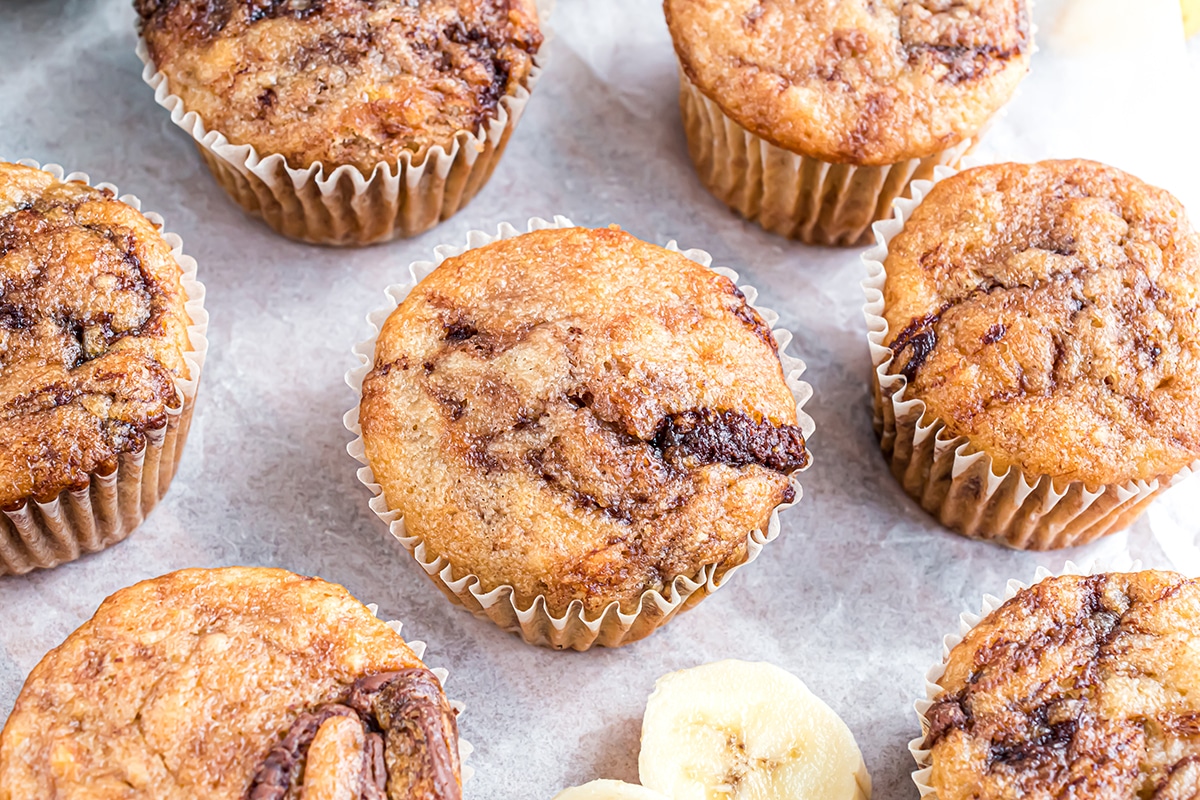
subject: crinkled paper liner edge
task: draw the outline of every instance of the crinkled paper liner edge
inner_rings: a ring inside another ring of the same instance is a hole
[[[525,608],[518,607],[511,585],[484,592],[478,577],[472,574],[456,577],[447,559],[428,554],[423,540],[407,534],[401,513],[389,510],[382,492],[366,459],[359,421],[359,403],[344,415],[344,425],[355,437],[346,450],[363,465],[356,474],[371,493],[370,507],[448,597],[477,616],[487,618],[505,630],[519,633],[527,643],[562,649],[585,650],[594,645],[619,646],[647,636],[681,610],[691,606],[724,584],[737,570],[756,559],[766,543],[776,539],[780,531],[779,512],[799,502],[803,494],[797,475],[791,477],[796,499],[773,510],[765,530],[749,531],[746,561],[720,570],[709,564],[696,575],[675,577],[665,597],[660,591],[647,591],[640,599],[635,613],[624,613],[615,601],[593,619],[586,618],[581,601],[574,601],[562,617],[551,616],[541,595]],[[444,260],[475,248],[525,233],[504,222],[495,235],[476,230],[467,234],[466,245],[442,245],[434,249],[435,261],[416,261],[408,267],[406,281],[386,288],[389,305],[367,316],[373,335],[352,349],[360,365],[346,373],[346,382],[361,398],[361,385],[373,362],[376,340],[382,325],[414,287]],[[770,310],[754,306],[774,333],[785,379],[795,401],[798,423],[807,441],[811,438],[816,424],[802,408],[812,395],[812,387],[799,379],[805,368],[804,362],[785,353],[793,335],[783,328],[774,328],[779,315]],[[711,267],[712,257],[703,250],[681,250],[673,240],[666,246],[736,283],[738,275],[730,269]],[[558,215],[549,221],[535,217],[528,222],[528,231],[573,227],[573,222]],[[752,286],[741,286],[747,302],[753,306],[758,294]]]
[[[474,769],[467,765],[467,759],[474,750],[473,746],[460,735],[457,740],[459,753],[461,782],[465,785],[474,774]],[[424,664],[424,655],[428,646],[422,641],[417,640],[404,642]],[[450,672],[444,668],[436,667],[425,666],[436,676],[444,691]],[[456,719],[461,719],[466,709],[466,705],[460,701],[453,700],[447,697],[448,702],[456,713]],[[402,622],[395,620],[388,620],[384,623],[398,635],[402,635]],[[378,604],[370,603],[365,606],[372,614],[378,617]]]
[[[169,112],[171,121],[190,135],[212,173],[225,191],[247,212],[260,217],[279,234],[304,242],[333,245],[365,245],[418,235],[459,212],[490,179],[542,73],[545,57],[534,55],[531,72],[515,93],[499,99],[497,114],[474,132],[458,132],[448,153],[440,144],[429,149],[420,163],[414,165],[410,153],[402,154],[396,166],[381,162],[367,175],[353,165],[340,165],[327,175],[320,161],[304,169],[292,168],[281,154],[260,155],[252,145],[233,145],[220,131],[208,130],[197,112],[186,110],[183,99],[170,92],[167,76],[156,68],[144,39],[139,37],[136,53],[143,64],[143,80],[154,90],[155,101]],[[551,38],[542,21],[544,40]]]
[[[908,749],[918,767],[912,774],[912,779],[922,798],[937,800],[936,789],[930,784],[932,768],[932,751],[921,748],[931,726],[926,714],[941,692],[938,682],[943,676],[950,653],[981,621],[1018,593],[1048,578],[1069,575],[1087,576],[1108,572],[1136,572],[1142,569],[1141,562],[1122,555],[1106,560],[1098,560],[1082,566],[1068,560],[1060,572],[1054,573],[1043,567],[1037,568],[1033,581],[1025,583],[1012,578],[1007,582],[1003,598],[988,594],[983,595],[980,614],[965,612],[960,615],[958,632],[944,635],[942,661],[928,670],[925,677],[925,697],[914,702],[914,709],[921,727],[921,735],[909,742]]]
[[[692,83],[680,68],[680,104],[689,153],[700,180],[711,193],[742,216],[775,234],[816,245],[853,246],[868,243],[871,224],[886,215],[892,201],[902,196],[913,180],[930,177],[937,165],[957,165],[983,134],[967,139],[953,147],[922,159],[910,159],[883,166],[859,166],[826,162],[776,146],[742,127]]]
[[[159,231],[181,271],[181,285],[186,297],[185,311],[189,318],[187,332],[191,349],[182,354],[190,376],[186,379],[176,378],[175,383],[181,401],[179,409],[168,409],[168,422],[159,430],[149,432],[147,444],[138,452],[119,456],[117,469],[109,475],[91,474],[86,487],[64,491],[49,502],[26,501],[19,509],[3,511],[6,521],[0,525],[0,574],[22,574],[38,568],[50,568],[105,548],[124,539],[138,526],[166,492],[176,472],[190,426],[198,384],[208,349],[207,330],[209,318],[204,306],[205,286],[197,280],[197,261],[183,253],[181,237],[165,230],[163,217],[153,212],[142,213]],[[89,176],[81,171],[67,174],[61,166],[24,159],[12,163],[43,170],[61,181],[77,181],[92,186]],[[114,198],[142,212],[141,200],[132,194],[120,195],[116,185],[101,182],[93,188],[110,191]]]
[[[885,458],[904,490],[943,525],[967,537],[995,541],[1017,549],[1053,549],[1084,544],[1128,526],[1156,494],[1200,471],[1199,460],[1172,476],[1090,488],[1081,481],[1058,485],[1047,475],[1033,481],[1014,466],[997,475],[992,458],[972,447],[967,437],[948,437],[943,420],[927,414],[926,406],[920,399],[905,399],[907,384],[905,376],[888,374],[894,356],[884,344],[889,333],[884,300],[888,246],[936,182],[956,174],[951,168],[937,167],[934,180],[913,181],[911,199],[896,199],[891,218],[874,223],[876,245],[861,255],[868,276],[861,284],[865,297],[864,313],[873,368],[873,393],[876,427]]]

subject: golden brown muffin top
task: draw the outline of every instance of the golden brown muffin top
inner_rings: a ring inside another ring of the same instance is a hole
[[[617,600],[630,612],[643,591],[664,589],[678,575],[694,576],[704,565],[741,563],[749,531],[765,523],[772,509],[795,498],[787,476],[809,460],[771,331],[729,280],[683,257],[614,229],[574,228],[534,232],[491,244],[448,259],[417,286],[385,323],[378,339],[373,368],[363,382],[361,422],[367,457],[391,509],[402,510],[408,533],[423,538],[432,554],[448,558],[457,575],[473,572],[487,590],[511,584],[522,607],[544,593],[551,613],[562,615],[576,598],[594,612]]]
[[[1000,800],[1004,798],[1086,798],[1090,800],[1194,800],[1200,779],[1200,582],[1167,572],[1147,572],[1051,578],[1021,592],[985,618],[950,653],[939,696],[925,716],[930,724],[924,746],[932,749],[932,782],[939,800]]]
[[[976,135],[1008,99],[1028,69],[1032,40],[1027,0],[741,0],[664,0],[664,9],[681,66],[690,81],[743,127],[780,147],[826,161],[879,166],[938,153]]]
[[[166,425],[168,409],[180,404],[174,379],[190,377],[183,354],[190,349],[180,268],[157,228],[135,209],[114,199],[111,192],[59,181],[42,170],[0,162],[0,507],[13,507],[32,497],[46,501],[65,489],[87,485],[90,473],[114,471],[119,454],[139,451],[149,430]]]
[[[231,143],[252,145],[261,157],[280,153],[294,169],[320,162],[328,169],[351,164],[368,176],[381,163],[395,164],[407,152],[419,163],[429,148],[440,145],[448,152],[458,132],[475,133],[498,114],[498,104],[527,81],[541,40],[534,0],[284,0],[134,0],[153,62],[168,78],[170,91],[182,99],[187,110],[197,112],[208,129],[220,131]]]
[[[42,660],[29,676],[0,737],[0,800],[143,798],[161,800],[297,800],[304,797],[402,800],[414,797],[459,800],[455,724],[438,684],[398,634],[337,585],[275,569],[228,568],[177,572],[121,590],[101,604],[94,617]],[[363,787],[382,773],[387,795]],[[433,792],[438,768],[450,769]]]
[[[896,355],[888,371],[908,377],[907,398],[918,397],[954,436],[964,436],[994,459],[999,471],[1013,464],[1033,478],[1046,475],[1096,486],[1172,475],[1200,457],[1200,237],[1189,226],[1182,207],[1171,195],[1110,167],[1086,161],[1058,161],[1031,165],[1003,164],[968,170],[937,184],[889,246],[884,314],[890,327],[885,343]]]

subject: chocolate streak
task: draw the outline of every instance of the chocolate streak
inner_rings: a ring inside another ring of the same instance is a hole
[[[354,682],[344,703],[328,703],[299,716],[280,743],[272,748],[256,772],[244,796],[246,800],[284,800],[296,784],[309,749],[322,723],[335,716],[358,718],[363,727],[365,738],[361,800],[461,800],[456,717],[445,698],[436,677],[427,669],[415,668],[372,675]]]
[[[690,461],[698,465],[721,463],[737,466],[756,464],[787,474],[807,466],[810,459],[802,433],[797,426],[789,425],[776,426],[765,420],[757,421],[740,412],[699,409],[672,416],[664,421],[653,443],[668,461]]]

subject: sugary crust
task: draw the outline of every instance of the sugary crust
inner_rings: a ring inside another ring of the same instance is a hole
[[[951,652],[939,697],[926,716],[931,725],[925,745],[932,748],[932,783],[940,800],[985,800],[1019,797],[1035,800],[1075,797],[1091,800],[1191,800],[1196,797],[1200,748],[1200,583],[1170,572],[1053,577],[1021,592],[983,620]]]
[[[186,570],[123,589],[104,602],[93,617],[41,661],[29,676],[0,738],[0,800],[55,797],[72,800],[145,797],[160,800],[241,800],[259,763],[303,710],[343,697],[353,682],[364,675],[422,666],[401,638],[340,586],[274,569],[231,568],[214,570]]]
[[[386,322],[378,339],[373,369],[364,380],[361,421],[366,454],[390,508],[402,511],[408,533],[423,538],[432,554],[448,557],[457,575],[474,573],[486,589],[512,584],[522,606],[545,594],[551,613],[561,615],[576,598],[592,613],[617,600],[630,612],[644,591],[663,588],[678,575],[693,576],[705,564],[736,564],[745,558],[747,532],[765,523],[772,509],[793,497],[787,475],[809,459],[770,330],[728,280],[676,253],[645,243],[619,230],[574,228],[531,233],[473,250],[446,261],[418,285]]]
[[[1027,0],[855,0],[841,3],[824,0],[664,0],[664,9],[681,66],[691,82],[740,125],[779,147],[826,161],[873,166],[934,155],[978,134],[995,112],[1006,103],[1028,69],[1032,41]]]
[[[1083,160],[1003,165],[968,170],[937,184],[889,246],[884,314],[890,327],[885,343],[896,355],[889,371],[909,377],[908,397],[917,397],[956,436],[964,436],[993,459],[999,471],[1015,465],[1033,479],[1044,475],[1094,486],[1171,476],[1200,457],[1200,237],[1189,227],[1182,206],[1168,194],[1115,169]]]
[[[67,488],[86,485],[92,472],[112,472],[120,454],[139,450],[148,431],[166,425],[168,409],[179,405],[174,379],[190,377],[183,355],[190,347],[180,268],[157,228],[138,212],[104,192],[79,183],[63,183],[41,170],[0,162],[0,506],[11,507],[32,498],[48,500]]]
[[[327,170],[351,164],[368,176],[381,162],[393,165],[407,152],[419,163],[429,148],[440,145],[448,152],[458,132],[474,133],[497,115],[500,98],[514,94],[529,76],[541,39],[534,0],[377,0],[368,4],[359,0],[136,0],[144,37],[155,65],[167,76],[171,92],[181,97],[187,110],[196,112],[209,130],[219,131],[234,144],[251,144],[262,157],[281,153],[291,167],[304,168],[321,161]]]

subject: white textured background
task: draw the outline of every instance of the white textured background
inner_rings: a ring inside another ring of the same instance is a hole
[[[871,431],[858,253],[792,245],[736,218],[703,190],[691,170],[679,125],[673,53],[655,0],[558,0],[546,73],[493,181],[465,212],[419,239],[355,252],[312,248],[282,240],[230,204],[139,77],[132,8],[127,0],[1,0],[0,5],[0,156],[60,163],[138,195],[182,237],[208,287],[211,351],[181,472],[163,504],[125,544],[54,571],[0,579],[0,716],[10,709],[26,673],[113,591],[135,581],[188,566],[275,565],[337,581],[429,643],[428,661],[450,669],[449,693],[469,705],[462,732],[477,746],[467,797],[548,799],[562,787],[600,777],[635,780],[641,710],[656,677],[667,671],[725,657],[771,660],[797,673],[844,717],[861,743],[880,798],[915,798],[906,743],[917,731],[911,704],[957,615],[1009,579],[1114,552],[1200,574],[1200,485],[1176,488],[1129,532],[1082,551],[1039,554],[1009,552],[946,534],[902,494],[885,467]],[[382,302],[381,290],[441,241],[460,242],[466,231],[558,212],[589,226],[616,223],[652,242],[704,248],[760,289],[760,303],[779,311],[817,393],[808,407],[818,426],[802,504],[784,516],[784,535],[725,589],[650,639],[623,650],[564,654],[535,649],[447,604],[366,507],[367,493],[356,481],[340,417],[354,398],[341,377],[354,364],[349,348],[369,332],[362,317]],[[1200,89],[1179,39],[1162,26],[1057,24],[1063,2],[1038,2],[1041,50],[1019,97],[979,152],[985,159],[1089,156],[1109,161],[1175,191],[1200,218],[1200,157],[1195,138]],[[1167,8],[1174,0],[1078,0],[1092,24],[1110,7]]]

